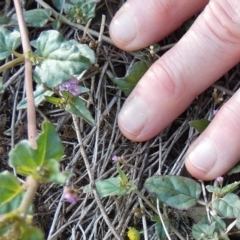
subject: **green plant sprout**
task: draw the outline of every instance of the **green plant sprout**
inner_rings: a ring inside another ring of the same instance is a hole
[[[220,239],[229,239],[228,234],[231,229],[235,226],[240,230],[240,199],[234,192],[240,184],[240,181],[227,185],[223,187],[223,178],[219,177],[214,181],[214,186],[206,186],[207,191],[211,193],[212,197],[210,202],[200,200],[201,192],[201,187],[199,183],[191,179],[179,176],[154,176],[147,179],[144,184],[145,189],[150,193],[148,198],[141,193],[134,184],[134,182],[128,179],[126,175],[121,168],[119,162],[119,157],[113,156],[113,160],[117,163],[116,167],[117,167],[118,176],[117,177],[96,181],[96,188],[100,197],[114,196],[122,196],[126,194],[135,193],[145,202],[145,206],[151,210],[146,212],[148,218],[155,222],[155,230],[157,235],[160,240],[163,240],[167,238],[167,234],[165,230],[174,232],[180,239],[185,239],[175,227],[174,227],[168,214],[170,208],[173,208],[181,210],[186,210],[198,204],[204,205],[208,211],[207,213],[199,223],[193,225],[192,234],[195,240]],[[140,239],[140,232],[134,228],[130,228],[127,234],[130,240]],[[223,218],[231,218],[232,221],[228,228]],[[85,194],[91,192],[90,187],[86,186],[84,189]],[[240,172],[240,165],[235,167],[234,173]],[[159,200],[160,204],[155,201],[155,197]],[[160,212],[158,211],[158,207],[160,207]]]
[[[31,226],[33,215],[31,208],[31,202],[34,196],[37,186],[34,182],[41,183],[53,182],[63,184],[70,175],[68,172],[59,172],[59,162],[61,161],[63,154],[63,147],[60,139],[52,124],[45,120],[42,127],[43,131],[38,137],[36,141],[36,148],[32,148],[28,140],[23,140],[12,149],[9,154],[9,164],[15,169],[16,173],[27,178],[28,179],[24,185],[20,185],[17,177],[6,171],[0,174],[0,191],[1,195],[0,204],[0,239],[31,239],[34,235],[38,240],[43,239],[43,233],[37,228]]]

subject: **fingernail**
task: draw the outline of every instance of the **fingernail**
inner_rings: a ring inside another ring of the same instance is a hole
[[[189,155],[188,158],[188,159],[191,163],[193,165],[200,170],[204,171],[205,172],[209,172],[212,167],[213,167],[215,163],[217,158],[217,154],[215,146],[213,142],[207,138],[203,138],[199,143],[192,151]]]
[[[126,44],[130,43],[136,36],[137,31],[135,22],[133,18],[130,14],[124,12],[116,16],[113,20],[110,26],[110,32],[112,37],[118,41]]]
[[[125,103],[118,117],[118,121],[122,128],[133,135],[138,136],[142,131],[148,120],[148,110],[145,104],[142,100],[142,99],[136,96],[129,101]]]

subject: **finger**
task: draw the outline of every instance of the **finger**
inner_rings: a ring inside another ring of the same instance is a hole
[[[162,130],[173,120],[182,113],[193,100],[198,95],[238,62],[240,58],[240,11],[240,2],[236,0],[216,1],[211,1],[202,13],[185,36],[177,44],[155,63],[143,77],[126,101],[119,115],[119,126],[123,134],[130,139],[136,141],[144,141],[149,139],[154,136]]]
[[[240,90],[238,90],[232,98],[222,107],[213,120],[210,125],[198,138],[191,146],[188,151],[186,155],[186,166],[189,172],[197,178],[205,180],[210,180],[215,179],[219,176],[221,176],[233,167],[240,159],[240,152],[239,148],[240,138]]]
[[[206,0],[196,0],[192,1],[186,0],[141,0],[143,1],[135,0],[129,0],[123,5],[114,18],[110,26],[110,34],[112,39],[117,46],[127,51],[133,51],[150,45],[158,41],[173,31],[190,17],[203,8],[208,1]]]

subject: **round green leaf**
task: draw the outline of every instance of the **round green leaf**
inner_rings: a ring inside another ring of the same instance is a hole
[[[172,207],[179,209],[187,209],[195,205],[199,197],[201,192],[201,188],[199,184],[193,180],[188,178],[177,176],[155,176],[147,179],[145,183],[145,187],[149,192],[154,194],[161,201],[165,204]]]
[[[28,24],[34,27],[41,27],[45,25],[48,21],[51,15],[52,11],[49,9],[33,9],[35,10],[31,10],[23,12],[24,18],[27,24]]]
[[[87,56],[84,56],[93,50],[89,48],[82,53],[77,46],[69,41],[66,41],[60,33],[54,30],[50,30],[48,31],[42,32],[37,40],[31,43],[37,49],[34,54],[40,57],[42,60],[36,67],[33,73],[34,80],[39,83],[47,86],[51,88],[57,87],[59,84],[68,80],[74,75],[79,75],[90,67],[91,63]]]
[[[236,194],[230,193],[219,199],[217,199],[215,200],[212,205],[213,209],[223,216],[224,217],[232,218],[235,217],[240,218],[240,201],[239,197]]]
[[[95,183],[97,191],[100,197],[115,196],[113,195],[121,196],[125,195],[127,193],[127,189],[123,187],[121,187],[119,183],[120,183],[121,179],[120,177],[116,177],[114,178],[110,178],[98,181]],[[91,191],[89,185],[84,188],[84,193],[88,193]]]
[[[19,32],[14,30],[14,31],[11,32],[6,29],[7,28],[0,27],[0,60],[2,60],[8,57],[12,52],[14,50],[19,46],[20,46],[21,42],[20,34]]]

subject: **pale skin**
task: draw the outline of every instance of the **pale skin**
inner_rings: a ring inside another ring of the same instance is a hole
[[[126,137],[134,141],[146,141],[159,133],[185,110],[194,99],[240,61],[240,0],[234,0],[128,0],[117,13],[110,25],[110,35],[116,46],[126,51],[134,51],[150,45],[157,42],[172,32],[193,15],[203,9],[204,9],[192,26],[177,44],[160,58],[146,73],[126,101],[118,117],[119,128]],[[185,159],[185,163],[188,170],[194,177],[204,180],[212,180],[225,173],[240,161],[240,89],[221,108],[210,125],[188,149]]]

